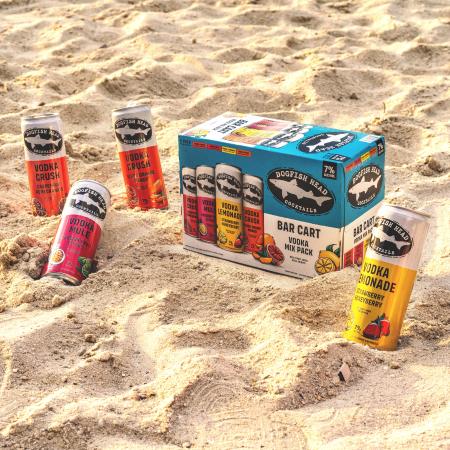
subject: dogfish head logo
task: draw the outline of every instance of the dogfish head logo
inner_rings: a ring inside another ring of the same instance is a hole
[[[62,135],[56,130],[48,128],[33,128],[25,130],[24,134],[24,142],[28,151],[38,155],[51,155],[56,153],[62,149],[63,143]]]
[[[326,133],[321,133],[310,137],[299,143],[298,149],[303,152],[312,154],[313,153],[321,153],[327,151],[333,150],[341,147],[351,142],[355,139],[355,135],[353,133],[345,132],[328,132]]]
[[[185,191],[195,194],[197,193],[196,188],[196,183],[195,176],[188,174],[184,174],[182,177],[183,193],[185,193]]]
[[[233,198],[241,198],[242,189],[241,182],[234,176],[228,173],[219,173],[216,177],[216,185],[218,190],[227,196]]]
[[[197,186],[198,190],[210,195],[215,195],[215,181],[214,176],[211,175],[206,173],[202,173],[197,176]]]
[[[88,187],[80,187],[74,191],[70,198],[70,206],[77,209],[84,211],[92,216],[103,220],[106,216],[107,205],[102,195],[98,192]]]
[[[114,128],[115,134],[117,138],[121,143],[129,145],[136,145],[144,143],[150,140],[152,136],[152,128],[150,124],[146,121],[138,118],[124,118],[126,119],[121,119],[115,122]]]
[[[382,217],[377,217],[373,228],[369,246],[377,253],[383,256],[394,257],[401,257],[409,253],[413,245],[413,240],[409,233],[399,224],[392,220]]]
[[[247,183],[243,183],[243,197],[244,201],[256,206],[260,206],[262,204],[263,198],[263,194],[261,189],[257,186],[255,184],[246,182]]]
[[[276,169],[268,174],[268,186],[275,198],[290,208],[304,214],[315,215],[319,215],[329,212],[333,207],[335,202],[332,192],[323,184],[309,175],[293,169]]]
[[[383,180],[383,172],[381,168],[375,165],[369,165],[362,168],[354,174],[350,181],[347,192],[348,199],[351,205],[357,208],[363,207],[370,203],[377,196],[381,189]]]

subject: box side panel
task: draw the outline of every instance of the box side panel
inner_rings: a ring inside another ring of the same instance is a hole
[[[345,190],[343,196],[345,216],[344,225],[347,225],[353,222],[370,210],[384,199],[385,189],[385,149],[383,137],[378,137],[378,139],[372,143],[362,155],[354,160],[343,163],[345,174]]]
[[[381,203],[377,203],[377,204],[365,212],[352,222],[343,228],[342,249],[342,267],[350,266],[354,264],[361,265],[365,254],[365,251],[369,243],[374,220]]]

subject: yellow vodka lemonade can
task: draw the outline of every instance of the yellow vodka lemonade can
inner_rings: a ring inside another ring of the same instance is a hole
[[[418,266],[429,226],[428,215],[401,207],[385,204],[379,210],[376,217],[370,240],[361,269],[360,276],[353,299],[344,337],[350,340],[383,350],[395,350],[415,279]]]
[[[221,248],[233,252],[243,252],[244,237],[243,233],[242,200],[242,174],[239,168],[225,164],[217,164],[215,168],[216,200],[217,245]]]

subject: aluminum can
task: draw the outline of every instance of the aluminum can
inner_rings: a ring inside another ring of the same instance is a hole
[[[113,128],[116,139],[123,177],[127,193],[128,207],[133,208],[138,207],[144,210],[153,208],[164,209],[168,207],[168,202],[153,122],[150,107],[143,105],[135,105],[113,110],[112,114]]]
[[[200,240],[207,242],[215,243],[217,239],[216,228],[215,195],[215,171],[213,167],[205,166],[203,165],[196,168],[197,200],[198,222],[198,236]]]
[[[412,290],[429,226],[428,215],[401,207],[385,204],[378,210],[371,236],[362,265],[359,279],[353,299],[350,314],[344,335],[347,339],[374,347],[383,350],[396,350],[403,321]]]
[[[25,161],[31,197],[31,206],[33,215],[40,216],[53,216],[61,213],[70,187],[68,165],[64,142],[61,119],[58,113],[49,113],[40,115],[22,117],[21,124],[25,153]]]
[[[263,239],[264,233],[264,222],[263,199],[263,182],[261,178],[246,174],[243,174],[243,211],[244,223],[245,251],[250,253],[257,252],[260,248],[260,243]]]
[[[216,194],[216,212],[217,234],[217,245],[223,249],[234,252],[242,252],[244,244],[243,223],[243,219],[242,214],[243,210],[242,197],[242,174],[240,168],[225,164],[218,164],[215,168]]]
[[[110,205],[111,197],[107,188],[95,180],[81,180],[74,183],[69,193],[62,215],[55,238],[51,247],[48,263],[44,266],[43,275],[61,279],[69,284],[78,285],[87,277],[93,268],[95,255],[100,239],[107,210]]]
[[[198,238],[198,226],[197,203],[196,171],[194,168],[184,167],[182,170],[182,183],[183,205],[183,217],[184,231],[187,235]]]

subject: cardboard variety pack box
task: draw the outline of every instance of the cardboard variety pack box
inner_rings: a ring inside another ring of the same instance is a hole
[[[384,173],[385,145],[383,137],[361,133],[236,113],[226,113],[179,134],[180,181],[183,200],[184,247],[189,250],[296,277],[309,277],[333,271],[352,264],[361,264],[377,209],[384,196]]]

